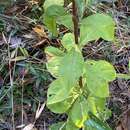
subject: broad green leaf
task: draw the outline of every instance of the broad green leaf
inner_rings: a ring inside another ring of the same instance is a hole
[[[58,5],[53,5],[49,6],[45,11],[44,18],[44,23],[47,27],[52,33],[54,36],[57,36],[58,34],[56,26],[56,20],[59,16],[63,16],[67,14],[66,13],[63,7]]]
[[[56,25],[56,18],[50,17],[49,17],[46,15],[44,15],[44,23],[50,32],[52,32],[53,35],[56,36],[58,35],[58,33]]]
[[[86,68],[85,66],[86,72],[85,70],[86,76],[87,87],[94,96],[101,97],[108,97],[109,95],[109,93],[108,82],[113,81],[116,77],[116,72],[113,66],[109,63],[105,61],[101,60],[100,61],[88,60],[86,63]]]
[[[72,49],[72,47],[76,46],[75,45],[74,34],[70,33],[66,33],[63,37],[62,40],[62,44],[68,51]]]
[[[59,25],[63,25],[68,28],[68,29],[73,30],[73,26],[72,15],[68,14],[61,16],[57,18],[57,22]]]
[[[62,122],[54,124],[49,127],[49,130],[66,130],[65,127],[66,123],[65,122]]]
[[[74,124],[79,128],[83,127],[81,128],[84,128],[85,127],[84,123],[86,121],[90,119],[92,119],[88,115],[88,113],[89,111],[95,115],[100,116],[98,115],[99,113],[97,112],[101,111],[99,112],[103,112],[105,108],[105,99],[101,98],[90,97],[90,95],[87,99],[87,101],[84,97],[80,98],[78,96],[78,98],[75,102],[71,108],[71,109],[68,115],[69,115],[69,116]],[[87,130],[97,130],[97,129],[91,126],[88,127],[87,125],[87,128],[84,129]]]
[[[105,40],[110,41],[114,41],[115,24],[114,20],[109,16],[104,14],[100,14],[98,13],[93,15],[86,17],[88,18],[84,18],[81,22],[81,26],[80,31],[81,32],[80,37],[81,35],[80,40],[80,42],[81,46],[82,46],[89,42],[90,41],[94,40],[98,40],[99,38],[103,38]]]
[[[98,116],[102,121],[106,121],[106,120],[110,119],[110,118],[112,115],[112,111],[110,109],[106,108],[105,107],[104,111],[99,111]]]
[[[102,118],[102,120],[108,119],[109,116],[110,118],[110,111],[109,111],[107,107],[106,109],[106,99],[104,98],[100,98],[96,97],[88,96],[87,101],[87,105],[88,111],[92,112],[93,114],[100,118]]]
[[[45,11],[45,14],[49,17],[57,18],[58,17],[63,16],[67,14],[65,10],[62,6],[56,5],[51,5],[53,6],[49,6]]]
[[[72,29],[73,25],[72,18],[70,17],[73,17],[69,14],[67,14],[67,13],[63,7],[58,5],[53,5],[49,6],[45,11],[44,18],[44,23],[47,27],[53,34],[54,36],[58,36],[57,35],[56,23],[61,24],[62,24],[70,29]]]
[[[79,128],[75,126],[75,125],[71,119],[69,117],[66,123],[66,130],[79,130]]]
[[[46,65],[47,65],[47,68],[50,73],[55,77],[58,77],[58,71],[62,57],[66,54],[65,53],[59,49],[58,48],[49,46],[49,47],[46,48],[45,51],[47,55],[47,59],[48,61]]]
[[[100,112],[104,111],[106,107],[105,108],[106,104],[106,98],[99,98],[95,97],[97,98],[94,97],[94,99],[96,106],[97,111]]]
[[[73,85],[78,81],[80,76],[82,76],[83,70],[84,60],[81,53],[78,48],[72,48],[72,50],[70,51],[62,58],[59,69],[59,76],[60,76],[65,80],[71,84]]]
[[[48,55],[53,57],[54,56],[64,56],[64,52],[59,49],[55,47],[50,46],[45,49],[45,53],[48,54]]]
[[[60,63],[62,59],[62,57],[52,57],[48,60],[47,64],[47,68],[50,73],[55,77],[58,77],[59,75],[58,71],[59,69]]]
[[[58,5],[63,6],[64,4],[64,0],[45,0],[44,5],[43,5],[46,10],[49,6],[54,5]]]
[[[77,87],[73,86],[72,86],[63,80],[62,79],[58,79],[54,81],[50,84],[48,91],[47,98],[47,105],[50,110],[55,113],[63,113],[67,111],[71,106],[76,99],[79,95],[79,93],[77,89]]]
[[[97,114],[97,110],[95,102],[95,98],[90,96],[88,96],[87,100],[87,104],[88,110],[92,112],[92,113],[96,115]]]
[[[48,129],[51,130],[79,130],[79,128],[75,126],[71,120],[69,119],[68,118],[67,122],[61,122],[53,125]]]
[[[78,128],[82,128],[84,126],[84,122],[87,118],[88,116],[87,112],[88,114],[87,101],[84,97],[79,97],[75,102],[72,107],[70,111],[69,115],[73,122]]]
[[[91,113],[89,113],[90,119],[85,122],[86,126],[88,126],[94,128],[96,130],[111,130],[111,129],[107,124],[103,122]]]

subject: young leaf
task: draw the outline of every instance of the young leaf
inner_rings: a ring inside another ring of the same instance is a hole
[[[99,38],[103,38],[103,39],[108,41],[112,41],[114,40],[115,24],[114,20],[109,16],[104,14],[100,14],[99,13],[89,16],[88,17],[83,19],[81,23],[80,33],[81,31],[80,37],[81,35],[80,39],[80,43],[82,47],[84,45],[90,41],[94,40],[98,40]]]
[[[44,5],[43,5],[46,10],[49,6],[54,5],[58,5],[63,6],[64,4],[64,0],[45,0]]]
[[[71,51],[70,51],[62,58],[59,69],[59,76],[60,76],[65,80],[72,84],[73,86],[77,81],[78,79],[79,81],[79,77],[82,76],[83,70],[84,60],[82,56],[82,55],[78,49],[79,48],[72,48]]]
[[[73,46],[74,48],[75,44],[74,35],[71,33],[67,33],[63,36],[62,40],[62,44],[68,51],[72,49]]]
[[[115,79],[116,77],[116,71],[115,71],[113,66],[109,63],[105,61],[101,60],[99,61],[89,60],[86,62],[86,66],[85,70],[86,68],[85,74],[86,72],[86,77],[87,87],[94,96],[101,97],[108,97],[109,95],[108,82],[109,82]]]
[[[70,86],[72,85],[65,82],[65,81],[61,79],[58,79],[53,82],[51,84],[48,90],[47,101],[47,105],[49,109],[51,109],[52,112],[57,113],[63,113],[67,111],[71,106],[76,99],[79,95],[79,92],[77,91],[75,86]]]

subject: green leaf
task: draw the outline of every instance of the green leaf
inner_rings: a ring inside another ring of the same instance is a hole
[[[64,0],[45,0],[44,5],[43,5],[46,10],[49,6],[54,5],[58,5],[63,6],[64,4]]]
[[[83,19],[81,23],[81,27],[80,30],[81,32],[80,37],[81,35],[80,39],[80,43],[82,47],[84,45],[90,41],[94,40],[98,40],[99,38],[103,38],[105,40],[110,41],[114,41],[115,24],[114,20],[109,16],[104,14],[100,14],[99,13],[89,16],[88,17]]]
[[[66,15],[65,9],[61,6],[57,5],[53,5],[49,6],[45,11],[44,18],[44,23],[47,27],[52,33],[54,36],[57,36],[58,34],[56,26],[56,20],[58,17]]]
[[[44,18],[44,23],[47,27],[53,34],[55,36],[57,36],[56,22],[57,23],[61,25],[62,24],[70,29],[72,29],[73,26],[72,17],[69,13],[68,15],[67,13],[63,7],[58,5],[53,5],[49,6],[45,11]]]
[[[68,118],[67,122],[61,122],[53,125],[48,129],[51,130],[79,130],[79,128],[74,125],[72,121]]]
[[[106,109],[106,99],[104,98],[100,98],[96,97],[88,96],[87,101],[87,105],[88,111],[92,112],[93,114],[100,118],[102,118],[102,120],[108,119],[109,116],[110,118],[110,109],[109,111],[107,107]]]
[[[65,80],[73,85],[78,81],[80,76],[82,76],[83,70],[84,60],[81,53],[78,48],[72,48],[72,50],[70,51],[62,58],[59,69],[59,76],[60,76]]]
[[[89,113],[90,119],[85,122],[86,126],[91,127],[96,130],[111,130],[111,129],[107,124],[103,122],[91,113]]]
[[[48,54],[48,55],[53,57],[54,56],[64,56],[64,52],[60,50],[61,49],[54,47],[50,46],[45,49],[45,53]]]
[[[79,128],[75,126],[75,125],[69,117],[66,123],[66,130],[79,130]]]
[[[58,35],[58,33],[56,25],[56,18],[50,17],[49,17],[46,15],[44,15],[44,23],[50,32],[52,32],[53,35],[56,36]]]
[[[98,106],[96,104],[95,97],[90,96],[89,95],[87,99],[87,103],[88,111],[89,111],[93,113],[95,116],[97,113],[97,108]]]
[[[63,37],[62,40],[62,44],[68,51],[72,49],[72,47],[76,46],[75,45],[74,34],[70,33],[66,33]]]
[[[47,63],[47,68],[50,73],[55,77],[58,77],[59,75],[58,71],[59,69],[60,63],[62,59],[62,57],[53,57],[49,59]]]
[[[102,112],[100,113],[104,112],[105,106],[105,99],[92,97],[89,96],[87,99],[87,101],[84,97],[80,98],[82,97],[78,97],[75,102],[71,108],[71,109],[68,115],[69,115],[69,116],[73,122],[78,128],[82,128],[83,127],[84,129],[84,122],[89,118],[88,113],[89,111],[93,113],[95,115],[99,116],[99,112]]]
[[[66,27],[71,30],[73,30],[73,26],[72,15],[68,14],[66,14],[66,15],[58,17],[57,19],[57,23],[60,25],[64,25]]]
[[[62,57],[66,54],[65,53],[59,49],[55,47],[50,46],[46,48],[45,51],[47,55],[47,59],[48,61],[46,65],[47,65],[47,68],[50,73],[55,77],[58,77],[58,71]]]
[[[67,14],[65,10],[62,6],[56,5],[52,5],[50,6],[45,10],[45,14],[49,17],[57,18],[58,17],[63,16]]]
[[[65,122],[62,122],[54,124],[49,127],[49,130],[66,130],[65,127],[66,122],[65,124]]]
[[[47,98],[47,105],[50,110],[55,113],[63,113],[67,111],[71,106],[76,99],[79,95],[79,92],[75,89],[78,89],[74,86],[71,86],[71,84],[69,84],[63,80],[62,79],[58,79],[56,80],[50,84],[48,91]]]
[[[84,122],[87,118],[88,116],[87,112],[88,114],[87,101],[84,97],[79,97],[75,102],[72,107],[70,111],[69,115],[73,122],[78,128],[82,128],[84,126]]]
[[[95,96],[100,97],[108,97],[109,95],[109,93],[108,82],[113,81],[116,77],[116,71],[115,71],[113,66],[109,63],[105,61],[101,60],[99,61],[89,60],[86,62],[86,66],[85,68],[87,87],[91,93]]]

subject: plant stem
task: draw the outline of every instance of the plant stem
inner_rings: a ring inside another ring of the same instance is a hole
[[[74,34],[75,40],[75,44],[79,44],[78,38],[79,34],[79,29],[78,22],[79,22],[78,15],[78,11],[77,13],[78,9],[77,11],[77,5],[75,1],[76,0],[72,0],[72,7],[73,19],[72,17],[74,28]],[[79,85],[82,89],[83,86],[82,77],[80,77],[79,80]],[[79,129],[82,130],[83,130],[83,128]]]
[[[73,16],[72,20],[73,18],[74,30],[75,44],[78,44],[78,20],[79,22],[78,18],[77,7],[75,0],[72,0],[72,10]]]

